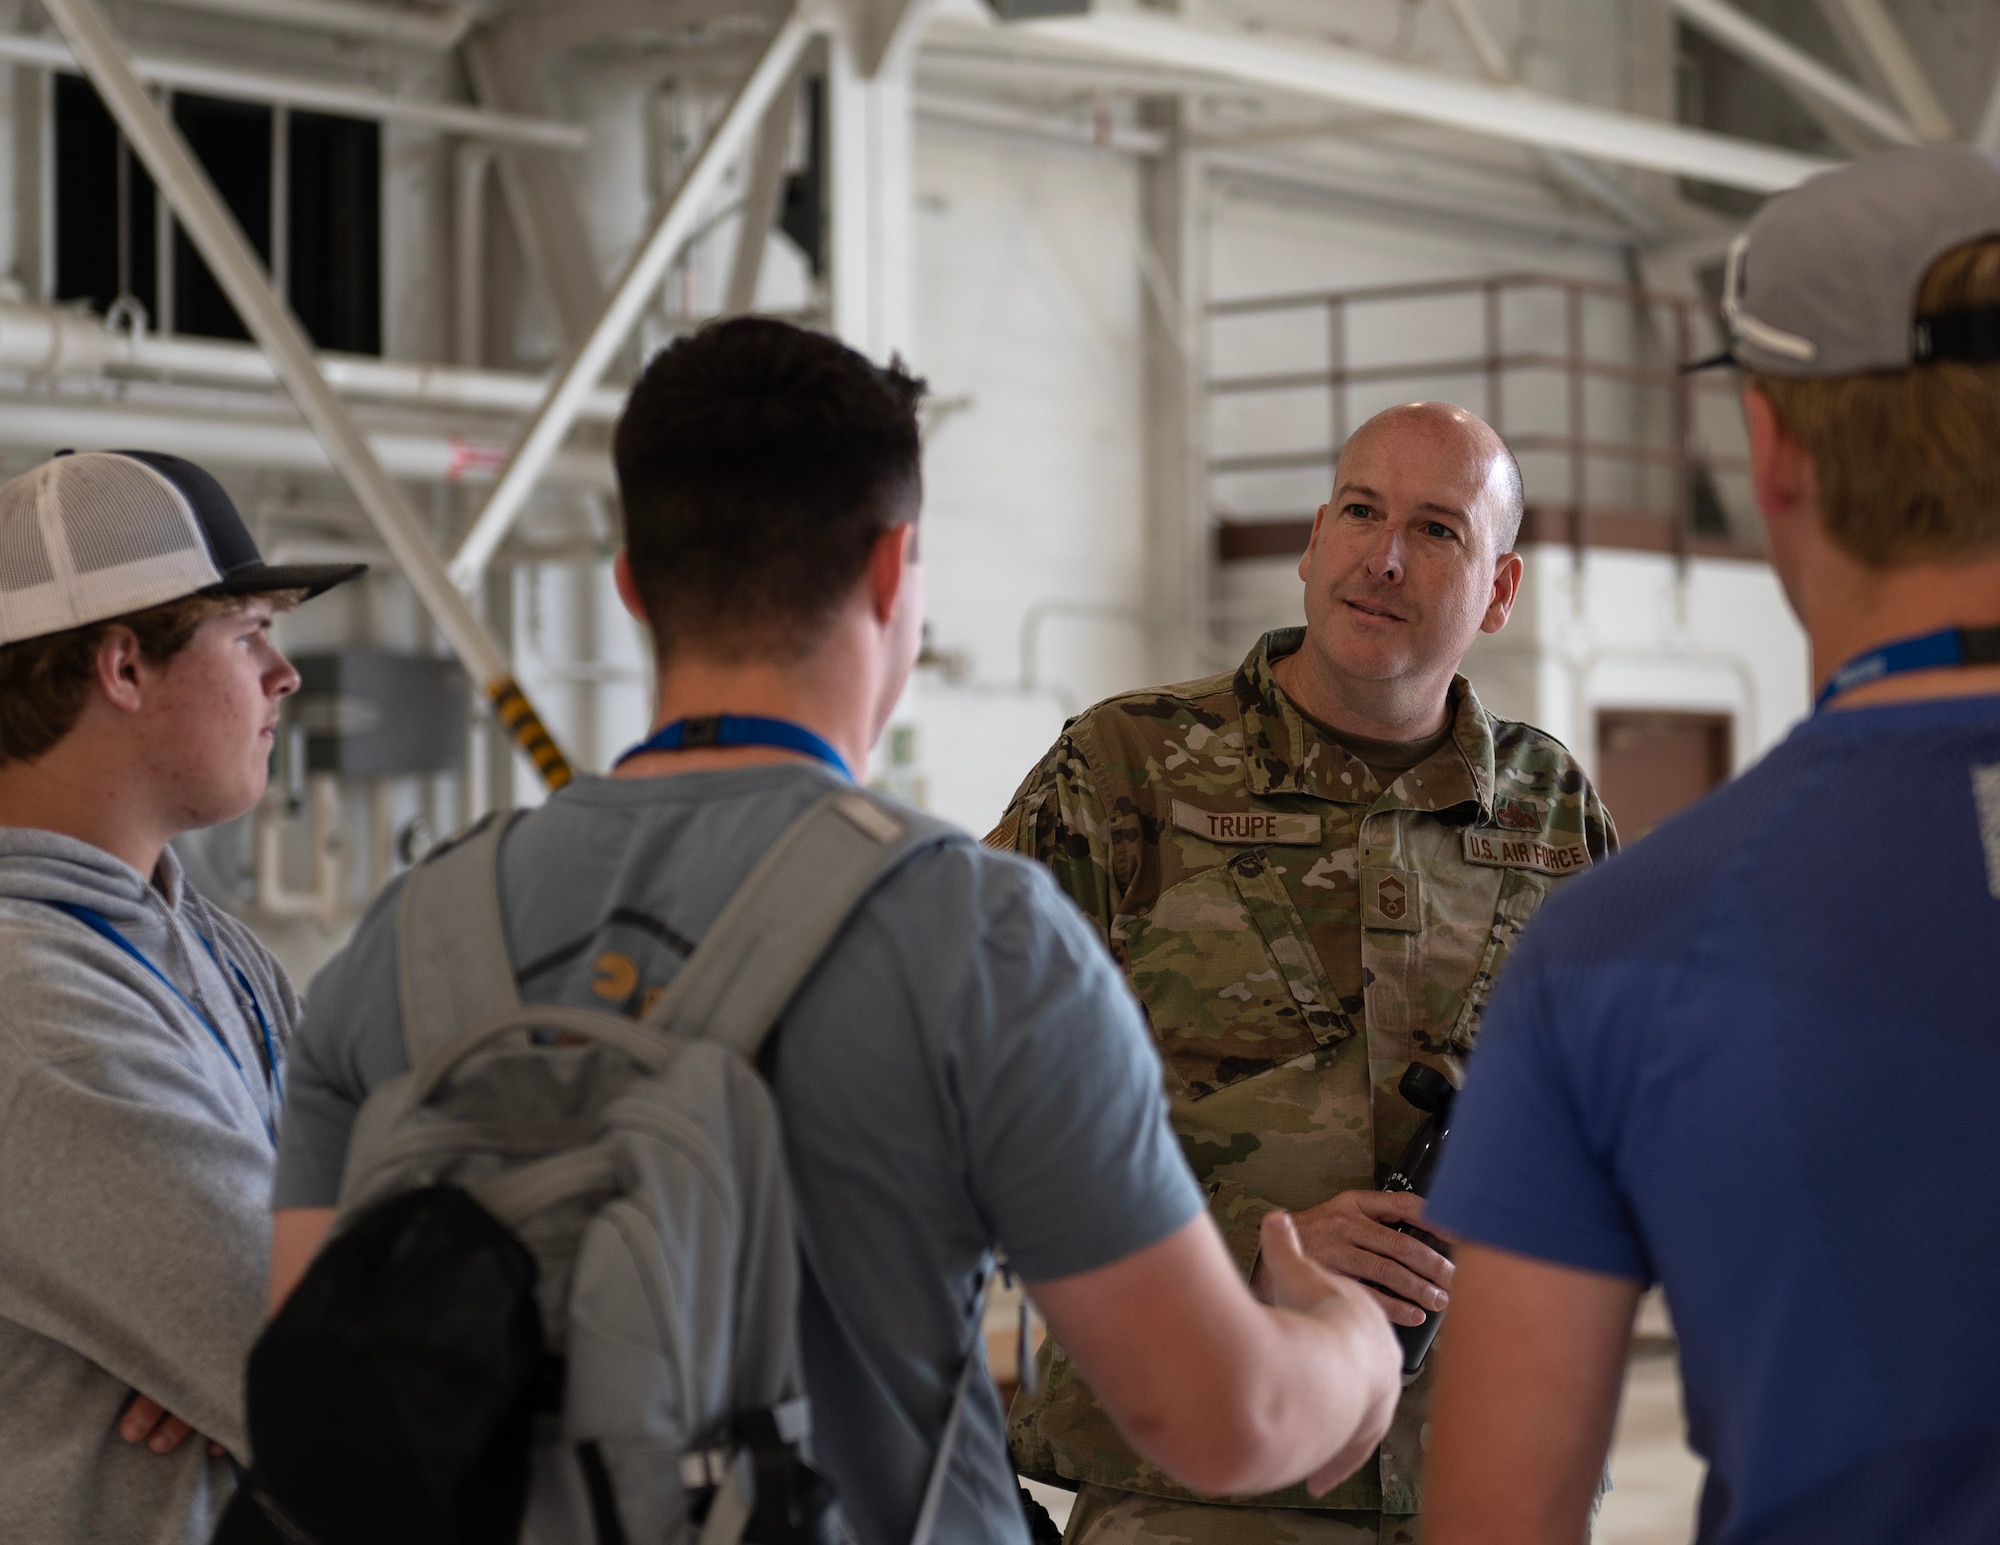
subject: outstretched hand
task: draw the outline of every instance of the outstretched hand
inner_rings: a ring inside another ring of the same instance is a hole
[[[1325,1268],[1306,1255],[1292,1214],[1273,1212],[1262,1219],[1260,1270],[1272,1304],[1338,1325],[1349,1332],[1360,1365],[1354,1371],[1377,1392],[1349,1439],[1306,1479],[1309,1492],[1320,1496],[1358,1469],[1387,1434],[1400,1394],[1401,1349],[1383,1314],[1384,1299],[1359,1283]]]

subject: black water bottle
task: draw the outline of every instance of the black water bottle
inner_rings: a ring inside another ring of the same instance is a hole
[[[1448,1132],[1456,1089],[1442,1073],[1424,1064],[1411,1063],[1399,1083],[1398,1092],[1428,1118],[1407,1144],[1395,1171],[1382,1186],[1383,1191],[1413,1193],[1421,1197],[1427,1193]],[[1421,1325],[1394,1327],[1404,1350],[1404,1372],[1406,1381],[1419,1371],[1439,1329],[1443,1311],[1426,1311]],[[1405,1223],[1395,1227],[1449,1259],[1448,1244],[1417,1226]]]

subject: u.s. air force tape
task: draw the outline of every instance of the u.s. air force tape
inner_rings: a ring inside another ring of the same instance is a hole
[[[1554,876],[1577,873],[1590,867],[1591,861],[1587,848],[1580,840],[1555,840],[1498,828],[1468,828],[1462,833],[1464,858],[1467,862],[1479,865],[1528,869]]]
[[[1175,826],[1212,842],[1222,844],[1271,844],[1290,845],[1319,844],[1322,834],[1321,818],[1315,814],[1285,813],[1252,809],[1223,812],[1208,811],[1176,799],[1171,807]]]

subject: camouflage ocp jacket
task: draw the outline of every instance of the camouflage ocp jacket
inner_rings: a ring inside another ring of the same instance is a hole
[[[1380,1185],[1423,1118],[1395,1088],[1412,1059],[1442,1067],[1458,1083],[1492,985],[1525,925],[1553,887],[1608,855],[1617,839],[1577,761],[1551,736],[1485,712],[1462,677],[1451,686],[1452,738],[1387,788],[1295,708],[1277,684],[1271,665],[1302,645],[1302,628],[1268,633],[1235,673],[1111,698],[1077,717],[1019,790],[989,842],[1039,859],[1102,932],[1145,1007],[1166,1068],[1174,1127],[1241,1270],[1255,1267],[1261,1217],[1273,1208],[1305,1209],[1343,1190]],[[1040,1392],[1015,1402],[1010,1433],[1023,1472],[1170,1497],[1195,1497],[1125,1445],[1060,1350],[1046,1346]],[[1299,1487],[1243,1502],[1272,1507],[1419,1512],[1421,1443],[1435,1361],[1408,1388],[1377,1459],[1321,1499]]]

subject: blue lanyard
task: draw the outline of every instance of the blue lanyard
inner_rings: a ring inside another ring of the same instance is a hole
[[[1950,628],[1891,643],[1858,656],[1841,666],[1828,680],[1815,699],[1815,712],[1824,709],[1833,699],[1862,685],[1897,674],[1926,670],[2000,663],[2000,628]]]
[[[852,781],[852,773],[838,752],[818,734],[791,721],[757,716],[727,714],[676,720],[621,755],[614,766],[645,753],[724,746],[770,746],[794,751],[817,758]]]
[[[213,1021],[141,951],[100,913],[81,904],[48,900],[49,905],[73,917],[127,954],[161,983],[201,1023],[235,1069],[247,1090],[252,1090],[246,1073],[239,1059]],[[262,1040],[267,1077],[275,1093],[280,1089],[274,1042],[268,1020],[245,974],[232,960],[228,966],[247,997],[258,1024]],[[197,935],[220,969],[224,963],[208,938]],[[265,1118],[266,1131],[275,1146],[275,1127]]]

